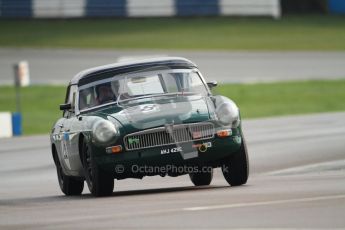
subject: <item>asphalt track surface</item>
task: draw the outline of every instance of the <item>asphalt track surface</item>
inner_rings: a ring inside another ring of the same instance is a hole
[[[218,169],[210,186],[193,187],[187,175],[175,178],[147,177],[142,180],[131,179],[116,181],[113,195],[105,198],[93,198],[86,187],[82,196],[74,197],[65,197],[59,190],[54,167],[49,148],[48,136],[24,137],[0,140],[0,229],[227,229],[231,228],[254,229],[345,229],[345,113],[327,113],[322,114],[251,120],[244,120],[244,130],[248,144],[251,167],[251,175],[247,184],[239,187],[229,187]]]
[[[0,84],[13,84],[13,64],[21,60],[28,60],[30,67],[31,82],[34,84],[62,84],[66,85],[75,74],[84,69],[97,66],[111,63],[130,58],[139,58],[165,56],[178,56],[185,57],[193,61],[197,64],[207,80],[216,80],[221,83],[230,82],[266,82],[317,79],[332,79],[345,78],[345,52],[234,52],[204,51],[176,51],[162,50],[150,51],[140,50],[126,51],[108,50],[50,49],[11,49],[0,48]]]

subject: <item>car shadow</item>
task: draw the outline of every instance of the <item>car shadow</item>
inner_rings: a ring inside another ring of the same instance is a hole
[[[134,190],[113,192],[112,196],[102,197],[94,197],[89,193],[83,194],[79,196],[69,196],[61,195],[55,196],[33,197],[26,197],[14,199],[10,199],[0,200],[0,206],[17,206],[25,204],[39,204],[59,202],[66,202],[82,200],[89,199],[106,199],[119,197],[132,196],[139,196],[157,194],[170,193],[195,192],[195,191],[214,190],[229,189],[233,187],[227,186],[186,186],[182,187],[176,187],[162,188],[146,189]]]
[[[144,195],[148,195],[155,194],[160,193],[158,194],[165,193],[172,193],[181,192],[192,191],[201,190],[220,189],[229,188],[229,186],[197,186],[199,187],[193,186],[186,186],[184,187],[172,187],[166,188],[146,189],[136,190],[124,191],[114,192],[112,196],[114,197],[121,196],[127,196]]]

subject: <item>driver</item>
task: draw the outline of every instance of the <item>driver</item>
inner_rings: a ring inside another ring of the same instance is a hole
[[[99,105],[109,102],[117,100],[116,99],[116,97],[113,92],[111,87],[111,83],[109,82],[107,83],[101,84],[97,86],[96,87],[97,98],[96,99]]]

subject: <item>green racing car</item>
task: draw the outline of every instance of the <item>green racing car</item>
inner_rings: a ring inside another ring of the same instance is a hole
[[[211,88],[217,86],[216,82],[206,82],[196,65],[192,62],[183,58],[164,57],[132,62],[120,63],[97,67],[80,72],[70,82],[67,88],[65,103],[60,105],[63,115],[53,126],[50,137],[52,154],[57,171],[59,186],[65,195],[81,195],[86,181],[91,194],[95,196],[107,196],[113,193],[115,179],[137,178],[141,179],[145,176],[178,176],[188,174],[193,184],[197,186],[209,185],[212,180],[214,168],[221,167],[225,179],[232,187],[247,183],[249,171],[247,148],[241,127],[241,121],[239,109],[231,99],[221,96],[212,95]]]

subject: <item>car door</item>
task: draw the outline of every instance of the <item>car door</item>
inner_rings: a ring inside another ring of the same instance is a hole
[[[64,118],[65,118],[62,122],[60,131],[61,141],[61,154],[63,158],[63,161],[65,168],[71,171],[77,171],[79,165],[75,159],[78,154],[78,137],[79,131],[73,129],[73,123],[78,122],[75,113],[75,109],[77,90],[77,85],[71,85],[69,89],[69,93],[66,99],[66,103],[71,103],[71,109],[64,112]]]

